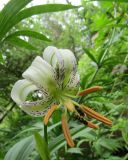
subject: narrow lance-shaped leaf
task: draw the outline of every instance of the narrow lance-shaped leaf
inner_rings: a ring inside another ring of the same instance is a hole
[[[30,17],[34,15],[45,13],[54,12],[62,11],[75,8],[77,8],[80,6],[76,6],[61,4],[48,4],[44,5],[40,5],[31,7],[23,10],[17,14],[11,19],[10,20],[7,26],[4,26],[4,30],[2,36],[4,33],[4,35],[14,26],[22,20],[26,18]]]
[[[4,160],[23,160],[27,159],[27,158],[32,152],[35,146],[34,140],[33,136],[29,136],[29,137],[23,139],[18,142],[14,145],[13,145],[11,149],[10,148],[5,156]],[[59,149],[65,145],[66,143],[65,139],[63,134],[62,134],[56,138],[53,139],[49,144],[49,146],[51,150],[51,154],[54,153]],[[71,129],[70,132],[71,130],[71,135],[75,138],[86,136],[88,133],[91,137],[90,131],[93,129],[87,128],[86,129],[84,125],[81,125],[76,128]],[[59,125],[60,125],[60,121],[59,123],[56,123],[56,124],[49,127],[48,128],[48,132],[49,132],[53,129]],[[43,134],[43,132],[39,132],[41,133],[42,136]],[[25,159],[22,159],[22,155],[24,155],[23,158]],[[31,150],[28,150],[29,149]]]
[[[27,30],[20,30],[22,31],[17,31],[11,34],[3,40],[5,41],[9,38],[11,38],[15,36],[26,36],[35,38],[41,40],[51,42],[51,40],[49,39],[44,35],[35,31]]]
[[[20,47],[31,50],[36,50],[36,48],[29,43],[24,40],[21,39],[17,37],[10,37],[12,38],[8,38],[7,41],[12,44],[16,46]]]
[[[5,156],[4,160],[27,160],[29,156],[30,156],[33,151],[35,147],[34,138],[33,136],[29,136],[29,137],[22,139],[12,146],[8,151]],[[56,129],[54,128],[60,125],[60,121],[59,123],[53,124],[52,126],[48,127],[48,132],[49,132],[54,129]],[[37,126],[35,126],[35,131],[36,131],[40,128],[41,131],[43,128],[43,123],[39,124],[37,122]],[[24,133],[29,131],[28,130],[27,128],[26,130],[22,131],[17,135],[13,138],[15,139],[17,137],[23,135],[21,134],[26,134]],[[41,133],[42,136],[44,132],[43,131],[39,132]],[[32,127],[33,128],[28,128],[30,129],[34,128]]]
[[[45,13],[54,12],[62,11],[70,9],[78,8],[79,6],[68,5],[64,4],[44,4],[46,5],[41,5],[35,6],[25,9],[18,13],[18,14],[14,19],[16,24],[22,20],[26,18],[30,17],[34,15]]]
[[[10,0],[2,10],[0,13],[0,41],[3,37],[4,33],[8,32],[7,31],[6,28],[9,28],[7,27],[11,24],[9,23],[12,23],[11,19],[16,16],[17,13],[29,3],[33,0],[11,0],[11,2]]]
[[[98,58],[98,64],[102,65],[100,63],[103,55],[105,51],[106,47],[105,49],[103,48],[99,53],[97,60]]]
[[[50,156],[47,144],[46,143],[44,138],[37,132],[36,132],[34,136],[35,136],[35,138],[37,149],[42,159],[43,160],[50,160]]]
[[[16,144],[9,150],[4,159],[5,160],[27,160],[29,156],[32,152],[34,148],[34,143],[33,136],[29,136],[31,137],[28,137],[22,140]]]
[[[84,48],[85,53],[87,54],[89,58],[97,64],[97,61],[90,51],[88,49]]]

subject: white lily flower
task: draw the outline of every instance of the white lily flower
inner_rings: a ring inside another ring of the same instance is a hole
[[[35,116],[42,116],[52,104],[56,103],[57,104],[62,103],[67,100],[69,99],[69,97],[65,95],[68,93],[68,95],[73,93],[79,82],[79,76],[77,72],[76,60],[74,55],[70,50],[66,49],[58,49],[55,47],[49,46],[44,50],[43,57],[37,56],[33,61],[31,65],[22,75],[24,79],[20,80],[15,83],[11,92],[11,96],[12,98],[21,108],[23,110],[30,115]],[[41,100],[40,97],[37,101],[27,100],[30,95],[31,94],[37,92],[40,93]]]
[[[45,113],[44,122],[46,126],[52,114],[58,107],[63,106],[69,110],[70,112],[74,112],[74,114],[77,120],[91,128],[98,128],[100,127],[85,119],[85,116],[88,115],[108,125],[112,125],[112,121],[100,114],[88,107],[82,104],[83,105],[79,104],[75,101],[71,99],[80,97],[78,96],[83,96],[93,92],[101,90],[104,87],[96,86],[87,89],[80,92],[76,92],[78,91],[77,87],[79,83],[79,76],[77,72],[77,68],[76,61],[74,54],[70,50],[66,49],[58,49],[55,47],[49,46],[44,50],[43,57],[37,56],[34,60],[29,68],[22,75],[24,79],[17,81],[14,85],[11,92],[11,96],[14,101],[27,113],[32,116],[43,116]],[[66,116],[66,112],[62,114],[62,127],[64,134],[66,140],[69,146],[74,147],[74,143],[70,134]],[[35,102],[31,100],[38,94],[38,98]],[[47,109],[49,111],[46,113]]]

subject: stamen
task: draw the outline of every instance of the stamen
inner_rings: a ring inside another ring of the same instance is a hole
[[[81,110],[82,108],[83,112],[92,117],[108,125],[112,125],[112,121],[100,114],[96,112],[88,107],[87,106],[81,105]]]
[[[53,113],[57,108],[59,106],[56,105],[55,105],[51,106],[51,107],[46,114],[44,118],[44,124],[47,125],[49,120]]]
[[[78,93],[78,96],[82,96],[86,94],[92,93],[93,92],[98,91],[103,89],[103,87],[99,86],[95,86],[90,88],[89,88],[82,91]]]
[[[70,101],[68,101],[65,103],[64,104],[65,108],[66,106],[67,108],[70,112],[74,112],[75,110],[74,103],[73,105],[72,101],[68,100]]]
[[[64,95],[70,98],[78,98],[78,96],[76,96],[69,94],[65,93]]]
[[[76,120],[77,119],[82,123],[85,125],[86,125],[91,128],[95,128],[96,129],[100,127],[96,125],[89,121],[86,121],[83,116],[81,116],[77,114],[75,116]],[[84,114],[84,113],[83,112],[83,114]]]
[[[80,107],[80,104],[75,101],[71,100],[74,105]]]
[[[67,120],[65,114],[62,114],[62,127],[65,138],[67,142],[70,147],[74,147],[75,144],[74,143],[70,134],[69,128],[67,122]]]
[[[87,126],[91,128],[98,129],[99,127],[99,126],[95,124],[90,121],[87,121]]]

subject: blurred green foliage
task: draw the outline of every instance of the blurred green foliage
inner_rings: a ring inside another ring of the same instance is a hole
[[[100,0],[94,3],[94,2],[83,0],[82,3],[82,7],[73,10],[55,13],[47,13],[32,17],[26,19],[16,25],[9,31],[4,39],[0,44],[0,122],[0,160],[40,160],[41,158],[37,152],[37,148],[35,144],[34,135],[38,130],[43,137],[43,123],[41,118],[34,118],[27,115],[18,108],[12,101],[10,97],[10,92],[12,87],[16,80],[21,79],[21,76],[24,70],[29,66],[36,55],[41,55],[43,50],[49,45],[53,45],[60,48],[68,48],[73,51],[77,58],[79,71],[81,79],[80,85],[81,89],[96,85],[104,86],[103,92],[93,93],[82,98],[80,102],[92,107],[94,109],[110,118],[113,122],[112,127],[108,127],[101,124],[99,130],[90,129],[83,125],[79,125],[79,123],[71,118],[69,122],[71,128],[71,132],[76,144],[75,148],[68,148],[62,133],[60,122],[61,118],[59,110],[55,112],[50,120],[48,128],[48,132],[49,146],[51,153],[52,160],[62,160],[60,159],[73,160],[75,159],[80,160],[128,160],[128,77],[128,13],[127,14],[128,4],[126,0],[112,1],[108,0],[104,1]],[[35,31],[47,37],[52,42],[47,41],[43,41],[39,38],[36,40],[34,36],[18,35],[20,39],[31,45],[29,47],[19,41],[5,40],[9,35],[22,30],[28,30]],[[2,29],[0,26],[0,36],[3,37]],[[11,23],[9,18],[6,20]],[[4,26],[7,23],[3,23]],[[32,48],[33,45],[36,48]],[[11,158],[10,155],[14,155]]]

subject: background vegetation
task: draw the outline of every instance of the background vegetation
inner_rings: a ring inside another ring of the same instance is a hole
[[[42,5],[34,8],[26,6],[31,0],[11,0],[0,13],[0,123],[0,160],[40,160],[42,156],[38,148],[35,143],[34,136],[40,141],[40,137],[37,132],[39,132],[43,137],[43,123],[42,118],[37,118],[31,117],[22,112],[11,99],[10,96],[11,88],[16,81],[21,78],[22,72],[29,66],[36,55],[41,55],[43,50],[49,45],[53,45],[59,48],[68,48],[73,51],[77,58],[79,71],[81,79],[81,89],[96,85],[104,86],[104,91],[89,95],[82,99],[81,102],[85,103],[101,113],[108,116],[113,122],[112,128],[100,125],[102,126],[97,130],[91,129],[79,124],[75,119],[75,121],[71,118],[69,122],[73,139],[75,138],[76,148],[68,148],[62,133],[60,120],[61,118],[59,110],[55,112],[49,123],[48,131],[49,147],[52,160],[75,160],[127,160],[128,158],[128,104],[128,20],[128,4],[127,0],[108,0],[104,1],[100,0],[94,2],[90,0],[84,0],[81,2],[82,6],[75,7],[69,4],[71,2],[67,1],[67,6],[63,5]]]

